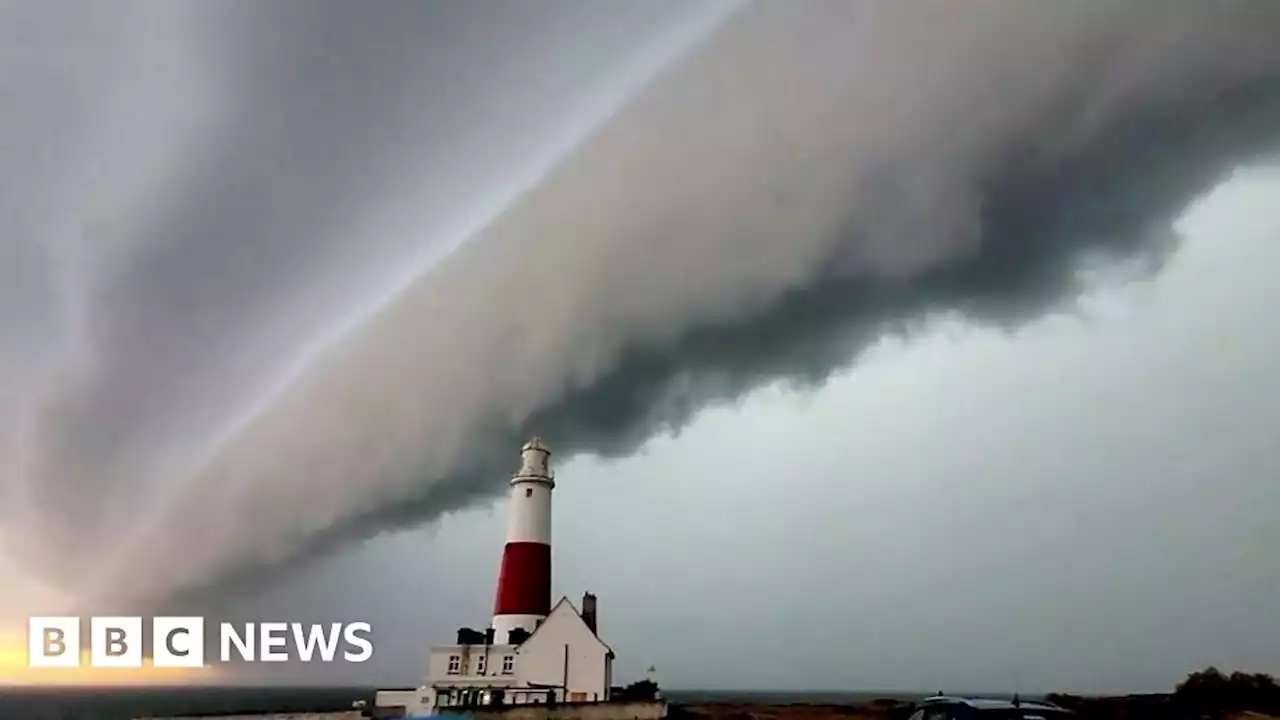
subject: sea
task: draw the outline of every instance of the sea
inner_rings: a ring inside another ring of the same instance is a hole
[[[89,689],[0,687],[0,720],[126,720],[146,716],[213,715],[324,712],[350,710],[356,700],[372,701],[376,689],[364,687],[272,687],[111,688]],[[912,702],[928,694],[896,691],[876,692],[733,690],[664,690],[664,696],[673,703],[746,702],[773,704],[802,703],[833,704],[868,703],[880,698]],[[964,693],[970,695],[1000,696],[992,693]]]

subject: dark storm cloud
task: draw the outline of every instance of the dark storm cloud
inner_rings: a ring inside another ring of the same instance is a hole
[[[221,92],[218,114],[139,233],[142,250],[92,289],[95,367],[48,411],[37,460],[49,464],[39,491],[62,501],[33,507],[51,553],[65,555],[99,540],[98,503],[146,500],[135,530],[105,551],[96,579],[119,601],[157,602],[181,590],[209,596],[361,537],[429,520],[502,491],[514,442],[527,433],[542,433],[564,453],[628,454],[653,434],[678,430],[700,409],[777,378],[813,383],[852,361],[867,342],[929,312],[960,312],[988,322],[1017,323],[1072,295],[1075,270],[1089,252],[1157,260],[1170,246],[1169,220],[1185,203],[1240,160],[1270,148],[1280,116],[1280,6],[1267,0],[1064,3],[854,2],[751,5],[693,57],[636,99],[486,228],[336,346],[227,441],[219,436],[249,396],[262,396],[296,351],[387,278],[375,271],[416,252],[447,224],[370,239],[369,216],[413,197],[427,218],[459,202],[458,178],[511,147],[492,145],[521,124],[515,99],[551,90],[524,86],[522,37],[565,42],[577,24],[558,24],[521,5],[420,5],[248,5],[201,25],[225,47],[208,80]],[[176,458],[163,472],[127,474],[133,454],[160,444]],[[543,83],[582,84],[576,57],[542,65]],[[504,88],[462,109],[473,88]]]
[[[1280,114],[1280,51],[1267,39],[1280,21],[1280,7],[1248,1],[1219,6],[1152,4],[1043,5],[972,4],[963,9],[926,2],[894,7],[855,5],[756,6],[665,82],[650,90],[472,243],[438,267],[260,418],[211,468],[188,502],[229,512],[204,516],[203,533],[226,538],[228,528],[255,528],[193,561],[197,586],[213,566],[221,593],[231,577],[251,582],[262,568],[328,552],[347,541],[430,519],[501,492],[512,446],[529,432],[545,435],[565,453],[628,454],[653,434],[679,430],[698,410],[775,379],[815,383],[851,361],[868,342],[932,311],[959,312],[982,321],[1014,325],[1073,295],[1082,261],[1141,259],[1155,266],[1172,247],[1171,220],[1186,203],[1242,160],[1272,149]]]
[[[64,559],[118,538],[121,516],[171,492],[174,477],[267,392],[298,354],[425,250],[440,244],[484,193],[493,194],[574,117],[576,107],[639,43],[679,18],[672,2],[620,9],[573,1],[543,6],[464,2],[388,2],[375,11],[343,2],[234,3],[211,6],[127,2],[108,12],[79,2],[9,10],[3,80],[19,112],[4,125],[10,172],[2,177],[20,223],[0,252],[4,276],[0,322],[9,356],[39,348],[27,366],[52,375],[22,422],[26,476],[7,480],[9,525],[29,561]],[[138,129],[155,131],[149,142],[177,161],[137,181],[147,187],[130,195],[128,185],[142,161]],[[411,205],[417,225],[399,228],[378,227],[376,216]],[[68,576],[84,577],[82,565],[62,562]],[[76,214],[68,231],[52,220]]]

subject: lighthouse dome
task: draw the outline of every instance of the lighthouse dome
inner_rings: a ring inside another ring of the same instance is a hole
[[[522,452],[526,452],[534,450],[550,453],[549,447],[539,436],[534,436],[522,446]]]

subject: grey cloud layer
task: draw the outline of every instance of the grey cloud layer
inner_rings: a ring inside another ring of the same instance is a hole
[[[869,340],[931,310],[958,310],[987,321],[1016,322],[1071,294],[1077,263],[1091,251],[1158,260],[1171,241],[1168,222],[1180,207],[1238,161],[1270,148],[1280,116],[1280,6],[1265,0],[1223,2],[955,3],[759,3],[742,10],[706,46],[625,108],[535,188],[331,351],[232,438],[213,448],[193,445],[203,461],[157,478],[163,497],[135,536],[112,553],[111,569],[151,568],[127,594],[149,602],[261,573],[392,527],[422,522],[500,492],[516,437],[536,430],[567,453],[627,454],[652,434],[679,429],[699,409],[777,377],[813,382],[851,361]],[[54,421],[130,417],[118,435],[87,439],[62,430],[46,454],[57,461],[98,442],[94,460],[134,449],[179,418],[224,417],[234,399],[220,389],[248,374],[340,311],[338,271],[356,255],[307,253],[323,242],[348,243],[361,226],[355,215],[408,179],[380,171],[420,121],[478,123],[481,116],[456,118],[405,91],[434,56],[447,66],[455,53],[412,38],[400,6],[367,19],[335,16],[316,23],[247,22],[230,68],[270,68],[248,82],[250,136],[213,142],[191,188],[151,219],[168,239],[128,268],[105,296],[100,331],[110,373]],[[313,71],[327,82],[346,82],[353,103],[386,107],[375,125],[346,105],[306,104],[328,91],[285,91],[279,113],[263,113],[290,80]],[[226,303],[281,293],[281,278],[292,284],[285,312],[222,327]],[[84,470],[47,476],[45,492],[84,497]],[[95,494],[80,508],[40,506],[49,525],[83,519]],[[253,57],[255,52],[281,53],[299,65]],[[179,329],[190,344],[156,344]],[[73,531],[67,547],[93,539],[93,532]],[[175,552],[170,537],[202,538]]]
[[[571,1],[541,8],[465,2],[391,2],[372,13],[343,2],[178,4],[142,1],[105,5],[74,2],[5,7],[0,86],[20,102],[4,122],[4,204],[12,235],[0,246],[4,372],[0,385],[7,408],[0,430],[6,455],[2,522],[9,548],[29,564],[57,563],[77,590],[97,568],[112,565],[123,517],[162,502],[213,443],[279,381],[301,351],[433,247],[445,244],[466,215],[509,182],[575,114],[583,96],[612,78],[627,49],[663,34],[692,7],[663,2],[624,10]]]

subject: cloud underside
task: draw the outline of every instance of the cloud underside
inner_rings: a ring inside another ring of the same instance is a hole
[[[122,567],[147,567],[150,575],[117,594],[121,601],[173,608],[205,604],[367,537],[432,520],[503,493],[520,439],[534,432],[550,440],[559,459],[581,453],[625,457],[656,434],[680,431],[703,409],[777,380],[813,385],[855,362],[863,347],[937,313],[960,314],[974,321],[1013,329],[1078,295],[1082,262],[1139,262],[1155,270],[1177,245],[1170,223],[1189,202],[1240,165],[1271,153],[1280,134],[1280,5],[1240,2],[1039,3],[758,4],[747,7],[695,54],[641,93],[483,231],[428,272],[370,321],[342,339],[240,431],[171,483],[179,489],[118,554]]]

